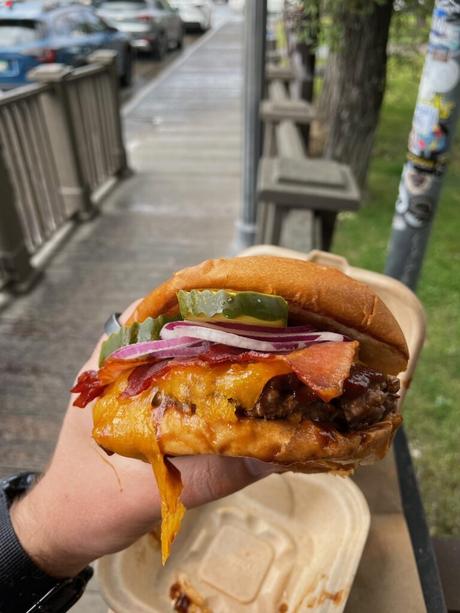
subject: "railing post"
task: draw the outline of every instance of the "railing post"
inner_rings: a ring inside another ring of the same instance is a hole
[[[7,275],[7,281],[13,282],[17,290],[24,291],[30,286],[37,276],[37,271],[31,266],[29,253],[26,246],[22,228],[15,204],[15,195],[0,145],[0,260]]]
[[[124,143],[121,116],[121,104],[120,97],[119,80],[117,68],[117,53],[112,50],[106,50],[102,49],[94,52],[87,57],[92,64],[99,64],[105,66],[111,77],[112,97],[114,104],[115,113],[114,119],[118,148],[117,154],[119,163],[117,174],[119,176],[124,176],[132,172],[128,165],[126,151]]]
[[[90,188],[87,182],[79,159],[75,131],[71,116],[65,85],[66,78],[71,74],[72,70],[64,65],[56,64],[44,64],[29,72],[29,78],[37,82],[50,86],[42,95],[41,102],[46,121],[49,137],[54,154],[62,195],[66,209],[70,214],[76,213],[80,219],[87,219],[93,217],[97,210],[92,201]]]

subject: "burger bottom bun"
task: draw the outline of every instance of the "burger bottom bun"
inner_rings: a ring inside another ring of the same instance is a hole
[[[139,415],[137,420],[123,420],[123,427],[119,427],[121,421],[112,415],[110,421],[101,416],[94,428],[93,435],[97,443],[107,450],[123,455],[149,461],[156,439],[162,454],[170,456],[210,454],[229,456],[248,457],[284,465],[286,469],[307,472],[350,472],[360,463],[368,464],[384,457],[402,420],[400,414],[392,414],[369,428],[342,434],[332,427],[318,425],[308,419],[296,424],[283,420],[241,419],[230,424],[218,421],[211,423],[196,414],[187,415],[177,408],[169,406],[156,424],[156,433],[151,414],[148,418],[149,423],[139,424],[139,418],[147,420],[147,414]]]

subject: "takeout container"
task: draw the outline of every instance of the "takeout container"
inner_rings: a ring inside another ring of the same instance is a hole
[[[353,481],[327,474],[309,475],[287,473],[283,475],[274,475],[224,499],[187,512],[182,527],[166,566],[162,568],[158,537],[146,536],[124,551],[101,559],[97,566],[97,575],[103,596],[115,613],[159,613],[174,609],[170,594],[186,593],[200,605],[189,612],[218,613],[284,613],[307,611],[326,613],[343,611],[359,562],[369,529],[370,513],[364,497]],[[240,255],[268,254],[299,258],[338,268],[347,274],[370,285],[394,314],[405,334],[410,353],[408,369],[401,376],[401,404],[412,377],[425,335],[425,316],[420,303],[413,293],[398,281],[377,273],[349,266],[345,258],[316,250],[306,254],[278,247],[260,245],[247,250]]]
[[[366,502],[358,487],[350,480],[331,475],[308,475],[288,473],[283,475],[274,475],[224,499],[187,512],[180,532],[166,566],[162,569],[159,540],[149,534],[121,553],[106,557],[98,562],[97,573],[104,597],[115,613],[161,613],[173,610],[171,591],[181,590],[203,607],[191,611],[211,611],[215,613],[273,613],[305,610],[340,613],[343,609],[358,565],[368,532],[370,516]]]

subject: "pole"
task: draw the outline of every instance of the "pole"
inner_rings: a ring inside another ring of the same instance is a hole
[[[432,18],[430,37],[409,139],[407,160],[403,168],[395,210],[385,272],[415,290],[439,199],[444,175],[447,166],[448,154],[454,135],[460,107],[460,0],[436,0]]]
[[[262,126],[259,115],[259,108],[263,95],[265,76],[265,50],[266,28],[267,0],[247,0],[245,4],[245,43],[244,66],[243,108],[244,118],[243,148],[242,165],[242,202],[239,217],[236,223],[236,236],[232,250],[237,252],[255,243],[256,234],[257,208],[256,194],[258,165],[262,150]]]

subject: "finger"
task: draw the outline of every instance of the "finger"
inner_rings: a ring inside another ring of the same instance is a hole
[[[187,507],[193,507],[228,495],[243,488],[256,481],[278,471],[280,467],[274,464],[248,458],[238,458],[218,456],[191,456],[182,458],[176,458],[171,460],[181,473],[184,489],[182,500]]]

